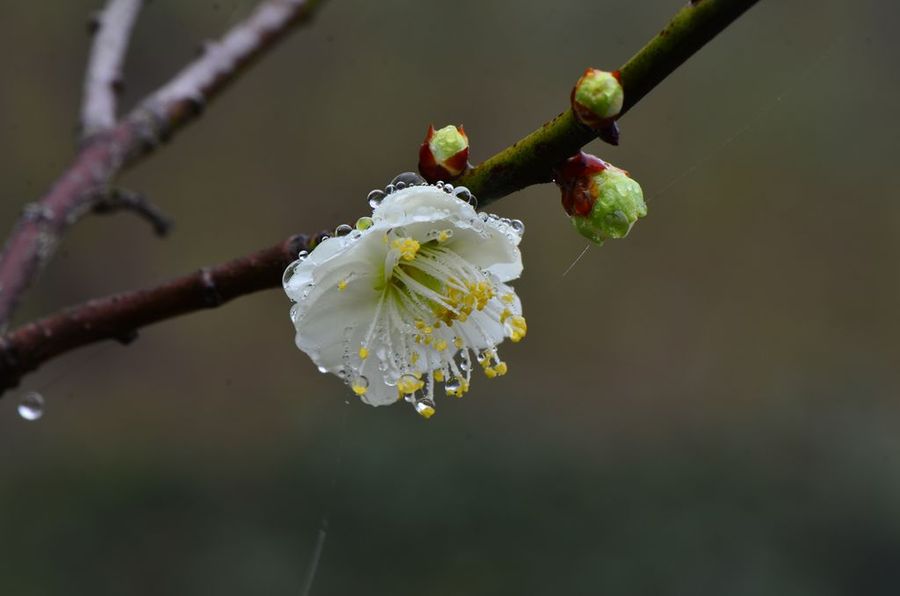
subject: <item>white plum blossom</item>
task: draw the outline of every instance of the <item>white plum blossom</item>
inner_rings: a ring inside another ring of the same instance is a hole
[[[524,337],[527,329],[518,296],[508,283],[523,272],[519,244],[524,225],[475,211],[472,205],[458,197],[470,196],[467,190],[441,184],[429,185],[407,173],[408,187],[402,181],[381,200],[376,197],[371,218],[363,217],[349,234],[327,238],[287,268],[283,287],[293,303],[290,316],[296,328],[296,345],[309,355],[320,371],[339,375],[364,402],[374,406],[390,404],[403,399],[413,404],[417,412],[427,418],[434,414],[436,385],[443,384],[446,395],[460,397],[469,390],[474,358],[489,379],[506,374],[508,365],[500,359],[496,347],[507,337],[516,342]]]

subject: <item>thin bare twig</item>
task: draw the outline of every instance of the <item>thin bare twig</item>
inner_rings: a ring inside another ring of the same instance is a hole
[[[50,257],[66,228],[92,209],[116,175],[148,154],[160,143],[197,116],[206,102],[216,95],[250,64],[286,35],[293,26],[310,18],[321,0],[267,0],[259,5],[249,17],[232,28],[221,41],[208,44],[206,52],[109,130],[96,135],[77,154],[74,161],[31,211],[41,216],[34,217],[25,214],[16,223],[0,256],[0,329],[5,329],[21,297]]]
[[[144,195],[133,191],[122,189],[114,189],[101,199],[96,202],[93,208],[94,213],[104,215],[117,213],[121,211],[130,211],[141,217],[153,226],[154,231],[158,236],[163,237],[169,233],[173,224],[172,219],[165,214]]]
[[[95,17],[94,38],[85,78],[81,122],[82,139],[87,139],[114,126],[116,122],[116,111],[117,95],[122,87],[122,66],[132,31],[143,2],[142,0],[109,0],[105,9]]]

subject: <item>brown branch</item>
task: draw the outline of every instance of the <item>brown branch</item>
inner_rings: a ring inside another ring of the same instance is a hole
[[[112,339],[125,343],[135,340],[138,328],[198,310],[217,307],[239,296],[280,286],[282,274],[287,265],[297,258],[298,251],[308,249],[308,237],[297,235],[271,247],[217,266],[203,269],[151,288],[127,292],[92,300],[23,326],[0,339],[0,393],[17,385],[21,377],[46,361],[65,352],[96,342]]]
[[[109,0],[105,9],[95,17],[93,33],[94,38],[85,78],[81,122],[82,139],[87,139],[114,126],[116,121],[116,107],[117,95],[122,87],[122,66],[133,27],[142,5],[142,0]]]
[[[66,228],[92,209],[116,175],[152,151],[158,144],[198,115],[205,103],[216,95],[254,60],[267,51],[295,25],[308,19],[322,0],[266,0],[247,19],[233,27],[220,41],[208,44],[206,52],[163,87],[149,97],[110,130],[96,135],[79,152],[70,166],[43,197],[17,221],[0,256],[0,329],[6,327],[21,297],[50,257]]]

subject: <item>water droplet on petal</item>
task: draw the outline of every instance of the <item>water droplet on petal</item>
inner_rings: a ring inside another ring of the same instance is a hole
[[[510,225],[515,232],[520,235],[524,234],[525,226],[523,221],[516,219],[510,220]]]
[[[299,304],[293,304],[290,309],[290,317],[291,321],[296,323],[296,322],[299,316]]]
[[[327,374],[328,372],[327,368],[326,368],[323,366],[318,366],[317,368],[319,372],[323,374]]]
[[[378,207],[381,203],[385,196],[385,192],[381,190],[377,189],[373,190],[368,194],[367,199],[369,206],[374,209]]]
[[[385,194],[389,195],[396,191],[396,187],[392,184],[388,184],[385,188],[384,190]]]
[[[374,225],[374,220],[370,217],[360,217],[356,223],[356,228],[359,230],[366,230]]]
[[[453,185],[444,183],[442,191],[443,190],[448,193],[452,193],[454,189]]]
[[[351,233],[353,229],[350,225],[346,224],[341,224],[335,228],[334,233],[335,237],[345,236]]]
[[[286,287],[296,271],[297,267],[299,266],[301,261],[297,260],[289,264],[283,273],[283,277],[282,282],[284,287]]]
[[[469,189],[463,186],[457,186],[451,193],[461,200],[465,201],[474,208],[477,208],[477,200],[474,196]]]
[[[415,172],[403,172],[394,178],[391,182],[396,188],[403,188],[407,186],[414,186],[422,184],[426,180]]]
[[[25,394],[21,399],[18,405],[17,411],[21,418],[30,421],[34,421],[40,419],[44,413],[44,398],[39,392],[31,391]]]
[[[306,259],[309,253],[305,250],[300,250],[297,257],[297,263],[301,262]]]

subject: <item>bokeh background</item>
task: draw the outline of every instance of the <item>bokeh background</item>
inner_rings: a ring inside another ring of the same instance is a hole
[[[525,273],[517,285],[529,320],[528,340],[502,348],[511,374],[493,381],[479,379],[465,400],[440,400],[437,416],[425,423],[406,406],[372,409],[347,398],[347,391],[294,348],[286,297],[276,290],[147,329],[132,346],[97,345],[55,360],[0,401],[0,594],[301,594],[322,528],[325,538],[311,594],[787,594],[896,594],[900,588],[900,249],[897,4],[878,1],[763,1],[640,103],[624,120],[622,146],[591,148],[641,180],[651,211],[627,239],[592,249],[563,276],[587,243],[571,230],[553,186],[533,187],[495,204],[496,213],[525,220]],[[615,68],[644,44],[680,6],[676,1],[454,2],[331,0],[311,26],[299,30],[213,104],[202,119],[122,179],[123,186],[146,192],[178,221],[174,235],[161,241],[131,215],[86,219],[72,230],[18,315],[21,321],[94,296],[153,283],[272,244],[292,233],[332,227],[365,214],[367,191],[412,168],[427,124],[465,123],[477,161],[513,142],[565,107],[571,84],[587,66]],[[31,2],[6,0],[0,7],[0,220],[6,231],[24,204],[42,193],[72,157],[83,70],[89,43],[83,23],[101,1]],[[249,0],[154,0],[143,10],[128,58],[124,108],[169,78],[206,38],[213,38],[250,11]],[[47,403],[43,419],[30,423],[16,416],[17,400],[27,390],[41,391]],[[352,149],[359,138],[379,149],[366,155]]]

